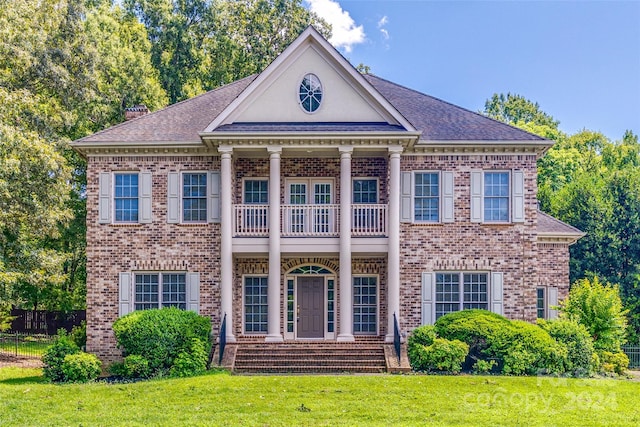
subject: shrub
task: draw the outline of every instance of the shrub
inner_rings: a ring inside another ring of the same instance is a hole
[[[594,358],[595,352],[592,339],[586,327],[574,321],[567,319],[557,319],[550,321],[539,320],[538,324],[551,335],[550,336],[567,347],[567,354],[565,370],[576,376],[583,376],[595,373],[599,367],[598,359]]]
[[[66,356],[78,353],[81,351],[78,347],[67,334],[65,330],[60,330],[52,345],[48,347],[43,356],[42,360],[44,365],[43,370],[44,377],[54,382],[65,381],[65,376],[62,367]]]
[[[629,364],[629,359],[627,355],[622,351],[613,353],[614,352],[602,351],[599,356],[601,363],[602,371],[612,373],[614,372],[619,375],[623,375],[627,369]]]
[[[497,363],[495,360],[477,360],[473,367],[474,372],[480,374],[485,374],[490,372]]]
[[[70,336],[74,343],[80,348],[85,348],[87,339],[86,334],[86,322],[84,321],[78,326],[74,326],[71,331]]]
[[[123,349],[124,356],[134,355],[143,356],[148,362],[150,375],[156,375],[168,372],[181,352],[190,352],[193,338],[199,338],[205,349],[205,353],[209,352],[211,326],[208,318],[199,315],[192,311],[187,311],[174,308],[165,308],[156,310],[135,311],[116,320],[113,327],[118,346]]]
[[[61,368],[64,377],[63,381],[72,382],[86,382],[95,380],[101,374],[101,362],[95,355],[82,352],[72,354],[65,355]]]
[[[439,338],[435,338],[432,344],[427,346],[420,344],[415,344],[414,356],[411,360],[412,367],[417,370],[426,371],[440,371],[456,373],[460,372],[469,350],[469,346],[458,340],[450,340]]]
[[[208,358],[208,353],[203,343],[197,338],[193,338],[190,346],[188,350],[181,351],[176,358],[174,363],[170,370],[170,375],[174,377],[185,377],[197,375],[203,373],[206,369]]]
[[[148,361],[145,357],[138,355],[133,354],[128,356],[124,359],[123,366],[123,376],[130,378],[148,378],[151,374]]]
[[[410,360],[415,359],[420,357],[419,352],[421,352],[423,347],[431,345],[436,338],[435,327],[431,325],[424,325],[413,330],[408,338],[407,347],[408,356]]]
[[[543,372],[550,373],[563,373],[567,358],[567,348],[553,339],[545,330],[538,326],[523,321],[515,320],[510,322],[510,328],[505,328],[497,333],[490,343],[487,352],[503,360],[503,373],[507,374],[520,375],[526,374],[533,375]]]
[[[622,308],[618,285],[601,284],[596,276],[592,281],[585,279],[579,280],[572,285],[568,298],[561,306],[561,314],[585,326],[589,332],[594,342],[595,350],[607,351],[615,353],[620,351],[621,346],[625,340],[627,321],[626,317],[627,311]]]

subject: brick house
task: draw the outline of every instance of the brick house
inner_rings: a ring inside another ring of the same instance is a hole
[[[150,114],[136,110],[134,119],[71,143],[87,160],[87,349],[108,362],[120,357],[111,328],[115,319],[133,310],[175,305],[210,317],[216,332],[226,313],[226,339],[239,353],[245,344],[268,343],[273,348],[307,342],[353,346],[394,341],[394,312],[402,335],[420,325],[434,322],[441,314],[466,308],[482,308],[527,321],[556,315],[551,307],[568,292],[569,245],[583,235],[579,231],[537,210],[536,161],[553,142],[372,75],[361,75],[311,26],[262,72]]]

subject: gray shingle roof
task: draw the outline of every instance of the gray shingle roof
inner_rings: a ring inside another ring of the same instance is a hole
[[[365,77],[417,130],[422,131],[421,140],[445,141],[449,140],[464,141],[487,141],[498,140],[521,141],[543,141],[544,139],[540,137],[441,100],[394,83],[368,73]]]
[[[434,141],[541,141],[545,139],[438,99],[372,75],[364,76],[417,130],[422,132],[421,140]],[[155,112],[120,124],[80,139],[75,143],[114,142],[200,142],[200,134],[258,75],[253,75]],[[304,131],[327,132],[350,132],[400,131],[402,127],[379,123],[253,123],[236,123],[220,127],[216,131],[237,132],[295,132]]]
[[[537,220],[538,218],[538,225],[537,229],[539,233],[545,234],[564,234],[569,235],[584,236],[584,233],[578,229],[555,218],[541,211],[538,211]]]

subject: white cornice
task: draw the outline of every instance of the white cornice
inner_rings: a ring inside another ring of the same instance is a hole
[[[585,233],[577,232],[568,232],[564,233],[554,232],[538,232],[537,237],[537,243],[547,243],[564,244],[571,245],[577,242],[578,240],[586,235]]]
[[[406,152],[407,155],[414,154],[436,155],[443,154],[468,155],[483,154],[494,154],[498,155],[517,154],[528,154],[541,156],[545,153],[547,149],[553,145],[553,141],[541,140],[526,141],[510,140],[503,141],[487,140],[478,141],[462,140],[441,140],[435,141],[421,140],[412,146],[410,151]]]
[[[175,142],[171,141],[163,142],[149,142],[73,142],[69,145],[85,157],[90,156],[150,155],[203,155],[210,154],[210,148],[201,142]]]

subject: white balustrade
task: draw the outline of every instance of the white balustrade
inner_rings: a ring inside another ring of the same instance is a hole
[[[340,205],[334,204],[325,204],[301,205],[284,205],[280,206],[281,218],[281,237],[339,237],[339,219]],[[351,209],[352,237],[378,237],[387,236],[388,208],[387,204],[352,204]],[[269,205],[238,204],[233,206],[234,211],[233,220],[234,231],[233,235],[237,237],[265,237],[269,235]]]

